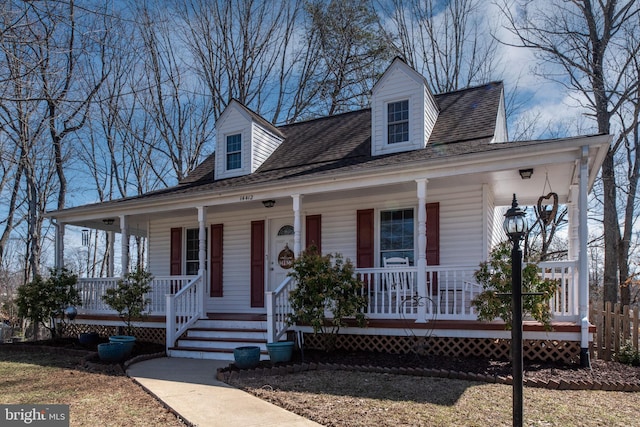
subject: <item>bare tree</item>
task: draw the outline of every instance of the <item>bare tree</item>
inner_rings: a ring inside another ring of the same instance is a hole
[[[543,76],[560,84],[568,90],[595,121],[599,133],[610,133],[612,120],[626,102],[638,98],[638,82],[631,78],[635,58],[640,50],[638,40],[640,3],[634,0],[621,1],[613,0],[594,2],[587,0],[555,1],[542,4],[523,1],[502,3],[502,9],[508,21],[508,29],[515,38],[516,42],[502,41],[517,46],[533,49],[543,70]],[[621,258],[619,251],[624,250],[618,214],[618,189],[616,175],[616,155],[622,146],[629,129],[622,129],[620,135],[610,149],[602,166],[604,247],[604,301],[618,302],[618,277]],[[637,195],[629,193],[627,207]]]

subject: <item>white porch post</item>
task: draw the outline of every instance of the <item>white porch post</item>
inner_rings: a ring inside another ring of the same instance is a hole
[[[120,215],[121,241],[121,267],[122,271],[121,276],[124,277],[129,271],[129,239],[127,219],[127,215]]]
[[[588,272],[588,256],[587,252],[588,230],[587,205],[588,167],[588,154],[589,150],[587,146],[583,146],[580,165],[579,188],[579,196],[578,200],[579,206],[579,252],[578,256],[579,270],[579,316],[581,323],[581,349],[580,360],[582,368],[590,366],[588,343],[589,343],[589,329],[588,307],[589,295]]]
[[[56,269],[64,268],[64,243],[65,227],[65,223],[61,223],[53,222],[56,228],[55,245],[55,254],[54,265]]]
[[[568,260],[577,260],[580,250],[580,240],[579,227],[580,223],[579,214],[580,209],[578,208],[580,195],[579,194],[579,185],[572,185],[570,188],[570,198],[571,202],[567,205],[568,211],[568,229],[569,233],[568,238]]]
[[[112,231],[108,231],[108,254],[107,277],[114,277],[114,267],[115,261],[114,263],[115,249],[115,233]]]
[[[199,293],[199,305],[200,315],[204,317],[205,309],[205,303],[204,305],[206,291],[205,290],[207,281],[205,268],[206,262],[206,208],[202,206],[197,208],[198,212],[199,234],[199,264],[198,273],[202,279],[201,291]]]
[[[418,294],[422,302],[418,307],[417,323],[426,323],[426,285],[427,281],[426,272],[427,265],[426,260],[426,246],[427,242],[426,235],[426,189],[427,179],[424,178],[416,180],[417,186],[418,210],[418,255],[416,263],[417,269],[417,284]]]
[[[301,213],[301,200],[302,196],[299,194],[295,194],[291,196],[293,200],[294,222],[294,247],[293,249],[295,258],[299,257],[302,251],[301,238],[301,226],[302,222]]]

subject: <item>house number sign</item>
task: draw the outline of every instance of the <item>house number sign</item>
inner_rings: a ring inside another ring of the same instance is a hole
[[[294,254],[292,250],[288,246],[288,244],[285,244],[285,248],[279,252],[278,257],[278,263],[281,268],[286,269],[290,269],[293,265],[294,258]]]

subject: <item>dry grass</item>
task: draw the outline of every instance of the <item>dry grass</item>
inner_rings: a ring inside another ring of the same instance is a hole
[[[89,372],[79,367],[77,357],[39,353],[8,353],[0,352],[0,403],[7,404],[31,403],[36,404],[70,404],[70,426],[182,426],[183,424],[157,401],[122,373],[111,373]]]
[[[512,426],[512,386],[448,379],[340,371],[309,371],[302,373],[282,376],[234,378],[232,384],[289,410],[327,426]],[[640,393],[585,391],[555,391],[543,389],[524,388],[524,426],[625,426],[638,425],[638,409],[640,405]]]

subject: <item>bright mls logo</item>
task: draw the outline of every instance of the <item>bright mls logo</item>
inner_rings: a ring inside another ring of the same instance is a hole
[[[69,405],[0,405],[0,425],[5,426],[26,426],[67,427],[69,426]]]

